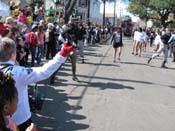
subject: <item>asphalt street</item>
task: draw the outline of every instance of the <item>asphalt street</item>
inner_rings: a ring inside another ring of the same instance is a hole
[[[152,48],[148,47],[141,57],[135,56],[131,54],[132,48],[132,42],[129,38],[124,38],[124,48],[123,46],[121,61],[113,62],[113,51],[112,46],[108,44],[108,42],[91,46],[85,47],[85,63],[81,63],[78,57],[77,68],[77,75],[80,81],[73,81],[72,78],[71,65],[69,61],[66,62],[57,73],[57,77],[54,85],[49,85],[48,80],[39,83],[39,90],[45,94],[45,100],[41,111],[33,114],[33,121],[39,126],[41,131],[175,131],[175,101],[175,63],[172,62],[172,58],[168,58],[168,69],[159,68],[163,59],[162,55],[150,62],[150,65],[147,65],[147,60],[154,52]]]

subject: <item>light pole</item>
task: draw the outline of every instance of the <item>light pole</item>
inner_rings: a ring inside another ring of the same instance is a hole
[[[104,4],[103,15],[103,28],[105,25],[105,10],[106,0],[103,0]]]
[[[89,25],[90,19],[90,0],[87,0],[87,22]]]
[[[116,14],[116,0],[114,0],[114,18],[113,23],[115,26]]]

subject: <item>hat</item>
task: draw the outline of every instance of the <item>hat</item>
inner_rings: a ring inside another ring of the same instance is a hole
[[[33,24],[31,28],[33,29],[31,30],[33,30],[37,28],[37,25],[35,24]]]
[[[13,22],[14,19],[10,16],[6,18],[5,23],[8,24],[8,23]]]
[[[47,27],[48,25],[48,28],[53,27],[54,27],[54,24],[52,23],[48,23]]]

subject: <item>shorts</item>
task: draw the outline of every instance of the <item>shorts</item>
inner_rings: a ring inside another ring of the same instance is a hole
[[[113,49],[114,48],[122,47],[124,45],[121,43],[114,43],[113,45]]]

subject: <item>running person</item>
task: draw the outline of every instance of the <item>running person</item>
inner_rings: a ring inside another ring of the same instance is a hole
[[[169,44],[168,42],[171,36],[171,33],[169,29],[167,27],[166,32],[166,33],[160,37],[159,43],[160,45],[159,50],[154,54],[153,54],[151,58],[150,57],[147,63],[148,65],[150,63],[152,59],[158,56],[159,56],[159,55],[162,51],[164,55],[164,59],[163,62],[161,66],[163,68],[168,68],[164,65],[167,63],[168,54],[168,50]]]

